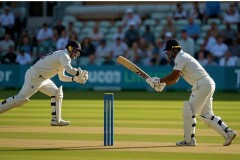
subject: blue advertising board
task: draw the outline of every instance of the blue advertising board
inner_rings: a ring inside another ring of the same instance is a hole
[[[74,83],[61,82],[57,75],[52,79],[56,84],[58,86],[62,85],[66,88],[85,89],[94,89],[98,90],[113,89],[111,90],[118,89],[116,90],[123,89],[127,90],[136,89],[144,89],[149,90],[150,88],[145,82],[145,80],[135,74],[127,69],[121,66],[117,65],[113,66],[109,65],[101,66],[84,66],[81,68],[89,71],[89,79],[85,85],[81,85]],[[217,90],[240,90],[240,67],[206,67],[207,72],[209,73],[216,83]],[[10,87],[14,87],[18,88],[22,86],[24,81],[25,71],[31,66],[27,65],[23,66],[17,65],[0,65],[0,88]],[[147,72],[150,76],[155,77],[164,77],[172,71],[172,67],[164,66],[155,66],[151,67],[147,66],[140,66],[143,70]],[[188,90],[192,87],[188,84],[181,78],[177,84],[170,86],[166,87],[166,89],[181,90]]]

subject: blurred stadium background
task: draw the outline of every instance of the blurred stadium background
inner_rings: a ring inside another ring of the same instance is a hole
[[[0,100],[17,94],[23,83],[25,71],[43,55],[58,49],[63,49],[68,39],[79,40],[85,53],[79,58],[71,63],[76,67],[80,67],[89,71],[89,81],[84,85],[60,82],[56,75],[53,79],[57,86],[63,85],[64,92],[63,109],[63,117],[71,121],[71,126],[54,128],[49,125],[50,116],[50,98],[40,92],[31,97],[31,102],[21,107],[16,108],[1,116],[0,147],[0,159],[9,160],[17,160],[56,159],[60,160],[79,159],[95,160],[100,159],[131,160],[136,159],[153,160],[157,159],[174,160],[210,160],[214,159],[223,160],[234,160],[239,159],[240,141],[237,137],[233,145],[226,148],[221,146],[223,141],[222,137],[199,121],[198,126],[197,137],[199,146],[187,149],[175,147],[175,140],[181,139],[183,134],[181,108],[183,101],[189,98],[191,87],[181,79],[178,84],[164,88],[168,92],[156,93],[139,77],[116,63],[116,56],[122,55],[127,57],[152,76],[164,77],[173,69],[173,64],[167,60],[162,50],[165,41],[170,38],[178,38],[185,51],[197,58],[215,81],[217,91],[214,95],[214,109],[216,114],[222,116],[234,130],[240,133],[239,117],[240,113],[239,107],[240,75],[240,9],[239,2],[224,1],[204,2],[164,2],[140,1],[136,2],[122,1],[113,2],[87,1],[26,1],[0,1]],[[114,147],[103,147],[103,96],[104,92],[113,92],[115,100],[115,128]],[[134,30],[129,30],[129,26],[133,26]],[[134,15],[134,20],[127,21]]]
[[[125,56],[141,67],[152,76],[164,76],[170,72],[173,66],[172,62],[169,62],[162,50],[165,41],[170,38],[175,38],[179,39],[183,49],[196,58],[207,70],[216,82],[218,91],[239,91],[240,87],[240,15],[239,2],[222,1],[208,2],[201,1],[197,2],[128,2],[124,1],[112,2],[76,1],[72,2],[60,1],[51,1],[39,2],[31,1],[27,2],[21,1],[12,2],[2,1],[0,4],[0,39],[0,87],[2,90],[9,89],[19,89],[23,83],[25,71],[43,55],[55,50],[64,48],[67,41],[71,39],[77,40],[81,43],[82,47],[85,52],[80,58],[72,62],[74,66],[89,70],[90,77],[88,83],[82,86],[71,83],[64,84],[64,88],[91,90],[143,90],[153,91],[143,80],[116,63],[116,58],[119,54]],[[178,84],[167,88],[167,90],[189,90],[190,86],[181,80]],[[58,85],[63,84],[55,76],[54,81]]]

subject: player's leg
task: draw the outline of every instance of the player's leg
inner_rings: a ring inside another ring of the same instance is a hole
[[[40,87],[43,80],[41,79],[37,79],[37,78],[34,72],[30,69],[26,71],[24,84],[18,94],[14,96],[10,97],[6,99],[0,103],[0,114],[5,112],[13,108],[21,106],[26,103],[29,102],[29,98],[35,93],[37,92]]]
[[[184,102],[183,112],[183,116],[184,134],[184,140],[182,141],[177,142],[176,144],[180,146],[192,146],[196,145],[195,132],[195,128],[197,123],[196,119],[196,115],[202,110],[203,106],[205,103],[207,98],[211,91],[209,88],[205,89],[204,87],[200,86],[196,86],[192,88],[192,92],[191,94],[188,102]]]
[[[196,121],[196,117],[193,113],[191,104],[187,101],[185,101],[183,107],[183,118],[184,134],[184,140],[182,141],[177,142],[176,145],[181,146],[196,146],[195,133]]]
[[[24,104],[30,101],[29,100],[28,98],[23,98],[18,95],[16,95],[11,97],[10,97],[6,99],[0,103],[0,114],[1,114],[7,111],[16,107],[22,106]]]
[[[202,109],[200,119],[208,126],[215,130],[221,135],[225,138],[225,141],[223,145],[226,146],[230,145],[235,137],[236,137],[237,133],[233,130],[228,127],[221,118],[221,117],[214,115],[212,109],[212,102],[213,98],[212,97],[214,93],[215,89],[215,86],[210,86],[212,87],[212,91],[210,95],[208,96],[204,105]]]
[[[62,104],[63,95],[62,86],[58,88],[57,87],[50,79],[46,81],[45,80],[44,85],[38,90],[45,94],[51,97],[51,104],[52,114],[51,125],[54,126],[63,126],[68,125],[71,123],[68,121],[63,120],[61,116]]]

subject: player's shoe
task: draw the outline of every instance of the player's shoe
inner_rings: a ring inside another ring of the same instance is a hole
[[[51,122],[51,126],[65,126],[70,124],[70,121],[66,121],[62,119],[61,119],[59,123],[58,123],[56,119],[52,119]]]
[[[230,130],[228,133],[228,135],[229,137],[225,139],[225,144],[224,142],[223,146],[227,146],[231,144],[233,140],[237,135],[237,134],[234,130]]]
[[[176,142],[176,145],[179,146],[196,146],[197,144],[195,138],[192,138],[190,143],[187,143],[185,140]]]

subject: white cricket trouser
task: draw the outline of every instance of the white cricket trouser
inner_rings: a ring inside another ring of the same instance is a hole
[[[38,91],[40,91],[45,94],[49,96],[55,96],[58,91],[58,89],[56,85],[49,79],[44,79],[41,75],[40,76],[32,66],[30,69],[28,69],[25,75],[25,79],[24,84],[19,92],[19,95],[24,98],[29,98]]]
[[[192,92],[189,99],[189,103],[191,104],[193,112],[193,115],[199,114],[202,115],[213,115],[212,104],[212,100],[213,100],[212,96],[213,96],[215,90],[215,86],[214,82],[211,77],[207,76],[205,77],[202,78],[202,79],[195,83],[192,89]]]

